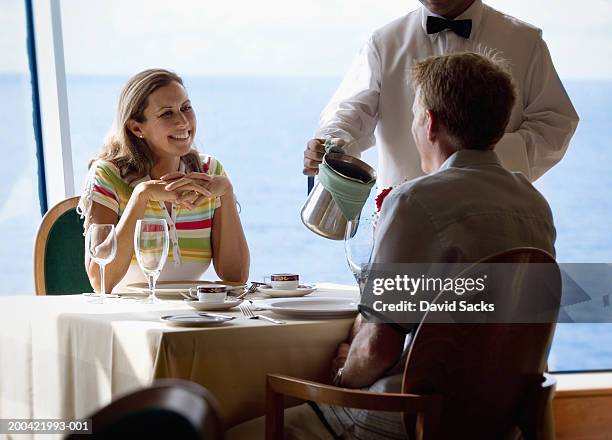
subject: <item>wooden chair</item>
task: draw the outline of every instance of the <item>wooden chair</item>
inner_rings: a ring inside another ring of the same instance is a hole
[[[223,438],[223,424],[219,410],[219,406],[213,395],[200,385],[184,380],[168,379],[155,382],[151,387],[131,393],[111,403],[91,416],[92,434],[71,434],[67,439],[89,439],[93,440],[123,438],[174,438],[200,440],[217,440]]]
[[[506,323],[431,323],[426,315],[417,328],[406,361],[401,393],[375,393],[359,390],[341,388],[270,373],[267,378],[266,439],[281,439],[283,435],[283,400],[285,396],[322,403],[371,410],[403,412],[407,438],[429,440],[453,438],[488,439],[504,439],[514,427],[519,427],[525,439],[540,439],[545,437],[545,416],[554,392],[554,378],[544,374],[548,351],[552,342],[555,323],[516,324]],[[530,281],[530,269],[541,270],[543,265],[534,266],[530,263],[544,263],[549,273],[546,282],[537,284],[538,294],[552,299],[558,309],[560,303],[561,281],[559,269],[553,257],[544,251],[533,248],[517,248],[485,258],[458,276],[464,276],[476,270],[477,265],[484,263],[513,263],[511,280],[486,295],[514,295],[518,302],[533,291],[533,283],[525,288]]]
[[[75,294],[91,291],[91,286],[85,270],[84,261],[84,247],[83,222],[75,211],[80,197],[70,197],[52,207],[43,218],[39,227],[35,242],[34,257],[34,276],[36,295]]]

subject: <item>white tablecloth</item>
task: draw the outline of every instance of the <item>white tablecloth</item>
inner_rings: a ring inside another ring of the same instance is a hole
[[[109,403],[119,395],[151,384],[156,378],[177,377],[191,380],[205,386],[219,399],[227,424],[232,425],[263,414],[265,406],[265,374],[270,373],[283,373],[316,380],[326,380],[337,345],[347,337],[353,319],[311,320],[287,320],[287,325],[276,325],[260,320],[247,320],[237,311],[221,312],[236,315],[237,319],[221,327],[195,329],[170,327],[159,320],[162,315],[181,310],[194,311],[180,301],[164,301],[160,304],[144,304],[128,299],[107,300],[104,304],[93,304],[91,297],[73,296],[26,297],[22,296],[0,298],[0,418],[81,418]],[[356,288],[320,283],[316,296],[356,297]]]

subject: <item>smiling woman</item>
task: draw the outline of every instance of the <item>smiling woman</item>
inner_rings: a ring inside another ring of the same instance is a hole
[[[85,218],[85,228],[90,224],[115,224],[117,229],[118,250],[115,259],[108,265],[106,275],[108,290],[121,291],[127,284],[144,280],[136,262],[132,245],[137,220],[145,218],[164,218],[168,224],[171,250],[170,257],[160,276],[161,280],[199,279],[212,261],[219,278],[228,281],[243,282],[247,280],[249,268],[249,252],[234,201],[233,187],[220,162],[211,156],[198,153],[192,146],[197,124],[195,114],[181,78],[172,72],[160,69],[150,69],[137,74],[128,81],[121,93],[113,129],[96,161],[92,162],[78,210]],[[100,292],[98,264],[86,258],[86,267],[92,285]]]

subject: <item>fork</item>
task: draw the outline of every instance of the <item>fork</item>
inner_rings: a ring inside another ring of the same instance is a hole
[[[263,315],[255,315],[247,303],[242,303],[240,305],[239,303],[239,308],[244,316],[249,319],[263,319],[276,324],[285,324],[285,321],[279,320],[274,319]]]
[[[260,286],[266,285],[266,283],[259,282],[253,281],[252,283],[251,281],[251,286],[244,292],[236,297],[238,299],[243,299],[247,296],[246,295],[255,293]]]

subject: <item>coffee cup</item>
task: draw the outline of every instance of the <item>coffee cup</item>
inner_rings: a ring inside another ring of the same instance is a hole
[[[294,290],[298,288],[299,282],[299,275],[291,273],[277,273],[264,278],[264,282],[270,285],[272,289],[287,290]]]
[[[221,303],[225,301],[227,296],[227,293],[229,286],[220,284],[203,284],[198,286],[194,289],[190,288],[189,291],[190,296],[199,300],[197,301],[208,303]]]

